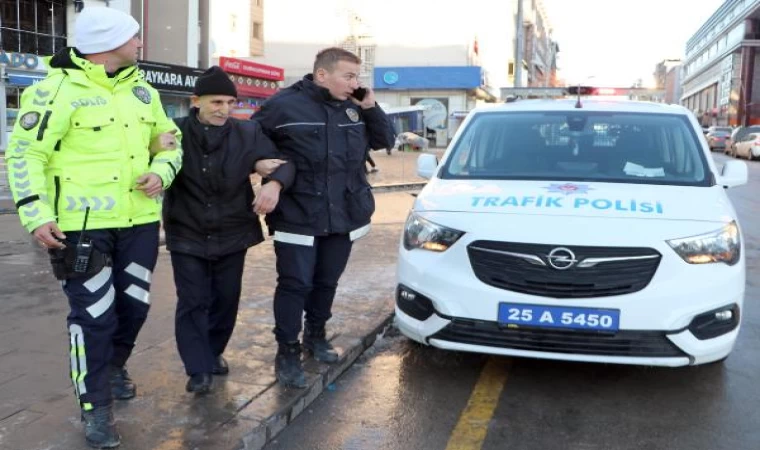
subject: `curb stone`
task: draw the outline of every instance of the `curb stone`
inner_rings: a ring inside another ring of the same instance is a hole
[[[324,368],[315,374],[309,373],[309,386],[302,390],[279,409],[268,417],[260,419],[260,425],[250,432],[241,437],[241,445],[235,450],[259,450],[269,443],[317,399],[321,393],[337,379],[368,349],[373,345],[379,336],[384,336],[393,325],[393,314],[389,314],[373,329],[363,337],[338,336],[331,342],[336,346],[345,349],[338,362],[332,365],[319,364],[310,360],[305,361],[305,365],[312,362]],[[269,389],[239,412],[237,416],[245,418],[255,418],[255,414],[249,413],[250,405],[263,397],[280,394],[278,386],[276,382]]]

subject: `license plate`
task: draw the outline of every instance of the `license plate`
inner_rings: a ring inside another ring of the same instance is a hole
[[[514,325],[583,330],[606,331],[611,332],[618,331],[620,311],[613,309],[586,308],[504,303],[500,303],[498,310],[498,322],[503,325]]]

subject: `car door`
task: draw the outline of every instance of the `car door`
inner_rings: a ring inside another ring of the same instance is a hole
[[[750,147],[751,143],[756,139],[757,134],[753,133],[749,133],[741,137],[740,141],[736,145],[736,152],[735,156],[738,158],[745,157],[750,153]]]

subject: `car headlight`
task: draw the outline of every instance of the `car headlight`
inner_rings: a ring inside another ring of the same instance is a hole
[[[734,265],[740,260],[740,248],[741,248],[739,228],[734,220],[721,229],[713,232],[701,235],[667,241],[671,248],[688,263],[693,264],[699,264],[723,262],[729,265]]]
[[[405,226],[403,244],[408,251],[416,248],[438,252],[442,252],[446,250],[458,240],[464,233],[464,232],[442,226],[424,219],[413,212],[408,216]]]

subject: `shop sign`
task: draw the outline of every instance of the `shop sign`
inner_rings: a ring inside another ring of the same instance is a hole
[[[36,70],[40,64],[40,59],[36,54],[24,53],[7,52],[4,50],[0,50],[0,65],[4,65],[9,68],[25,69],[30,70]]]
[[[239,75],[229,74],[231,80],[232,80],[236,87],[239,97],[260,98],[267,98],[276,93],[279,89],[278,82],[270,80]]]
[[[284,69],[236,58],[224,57],[219,57],[219,66],[226,72],[232,74],[244,75],[244,76],[268,80],[280,81],[284,81]]]
[[[167,91],[173,91],[187,93],[192,93],[194,87],[198,77],[204,70],[196,68],[166,64],[147,62],[140,61],[138,65],[141,74],[144,79],[156,89]]]

